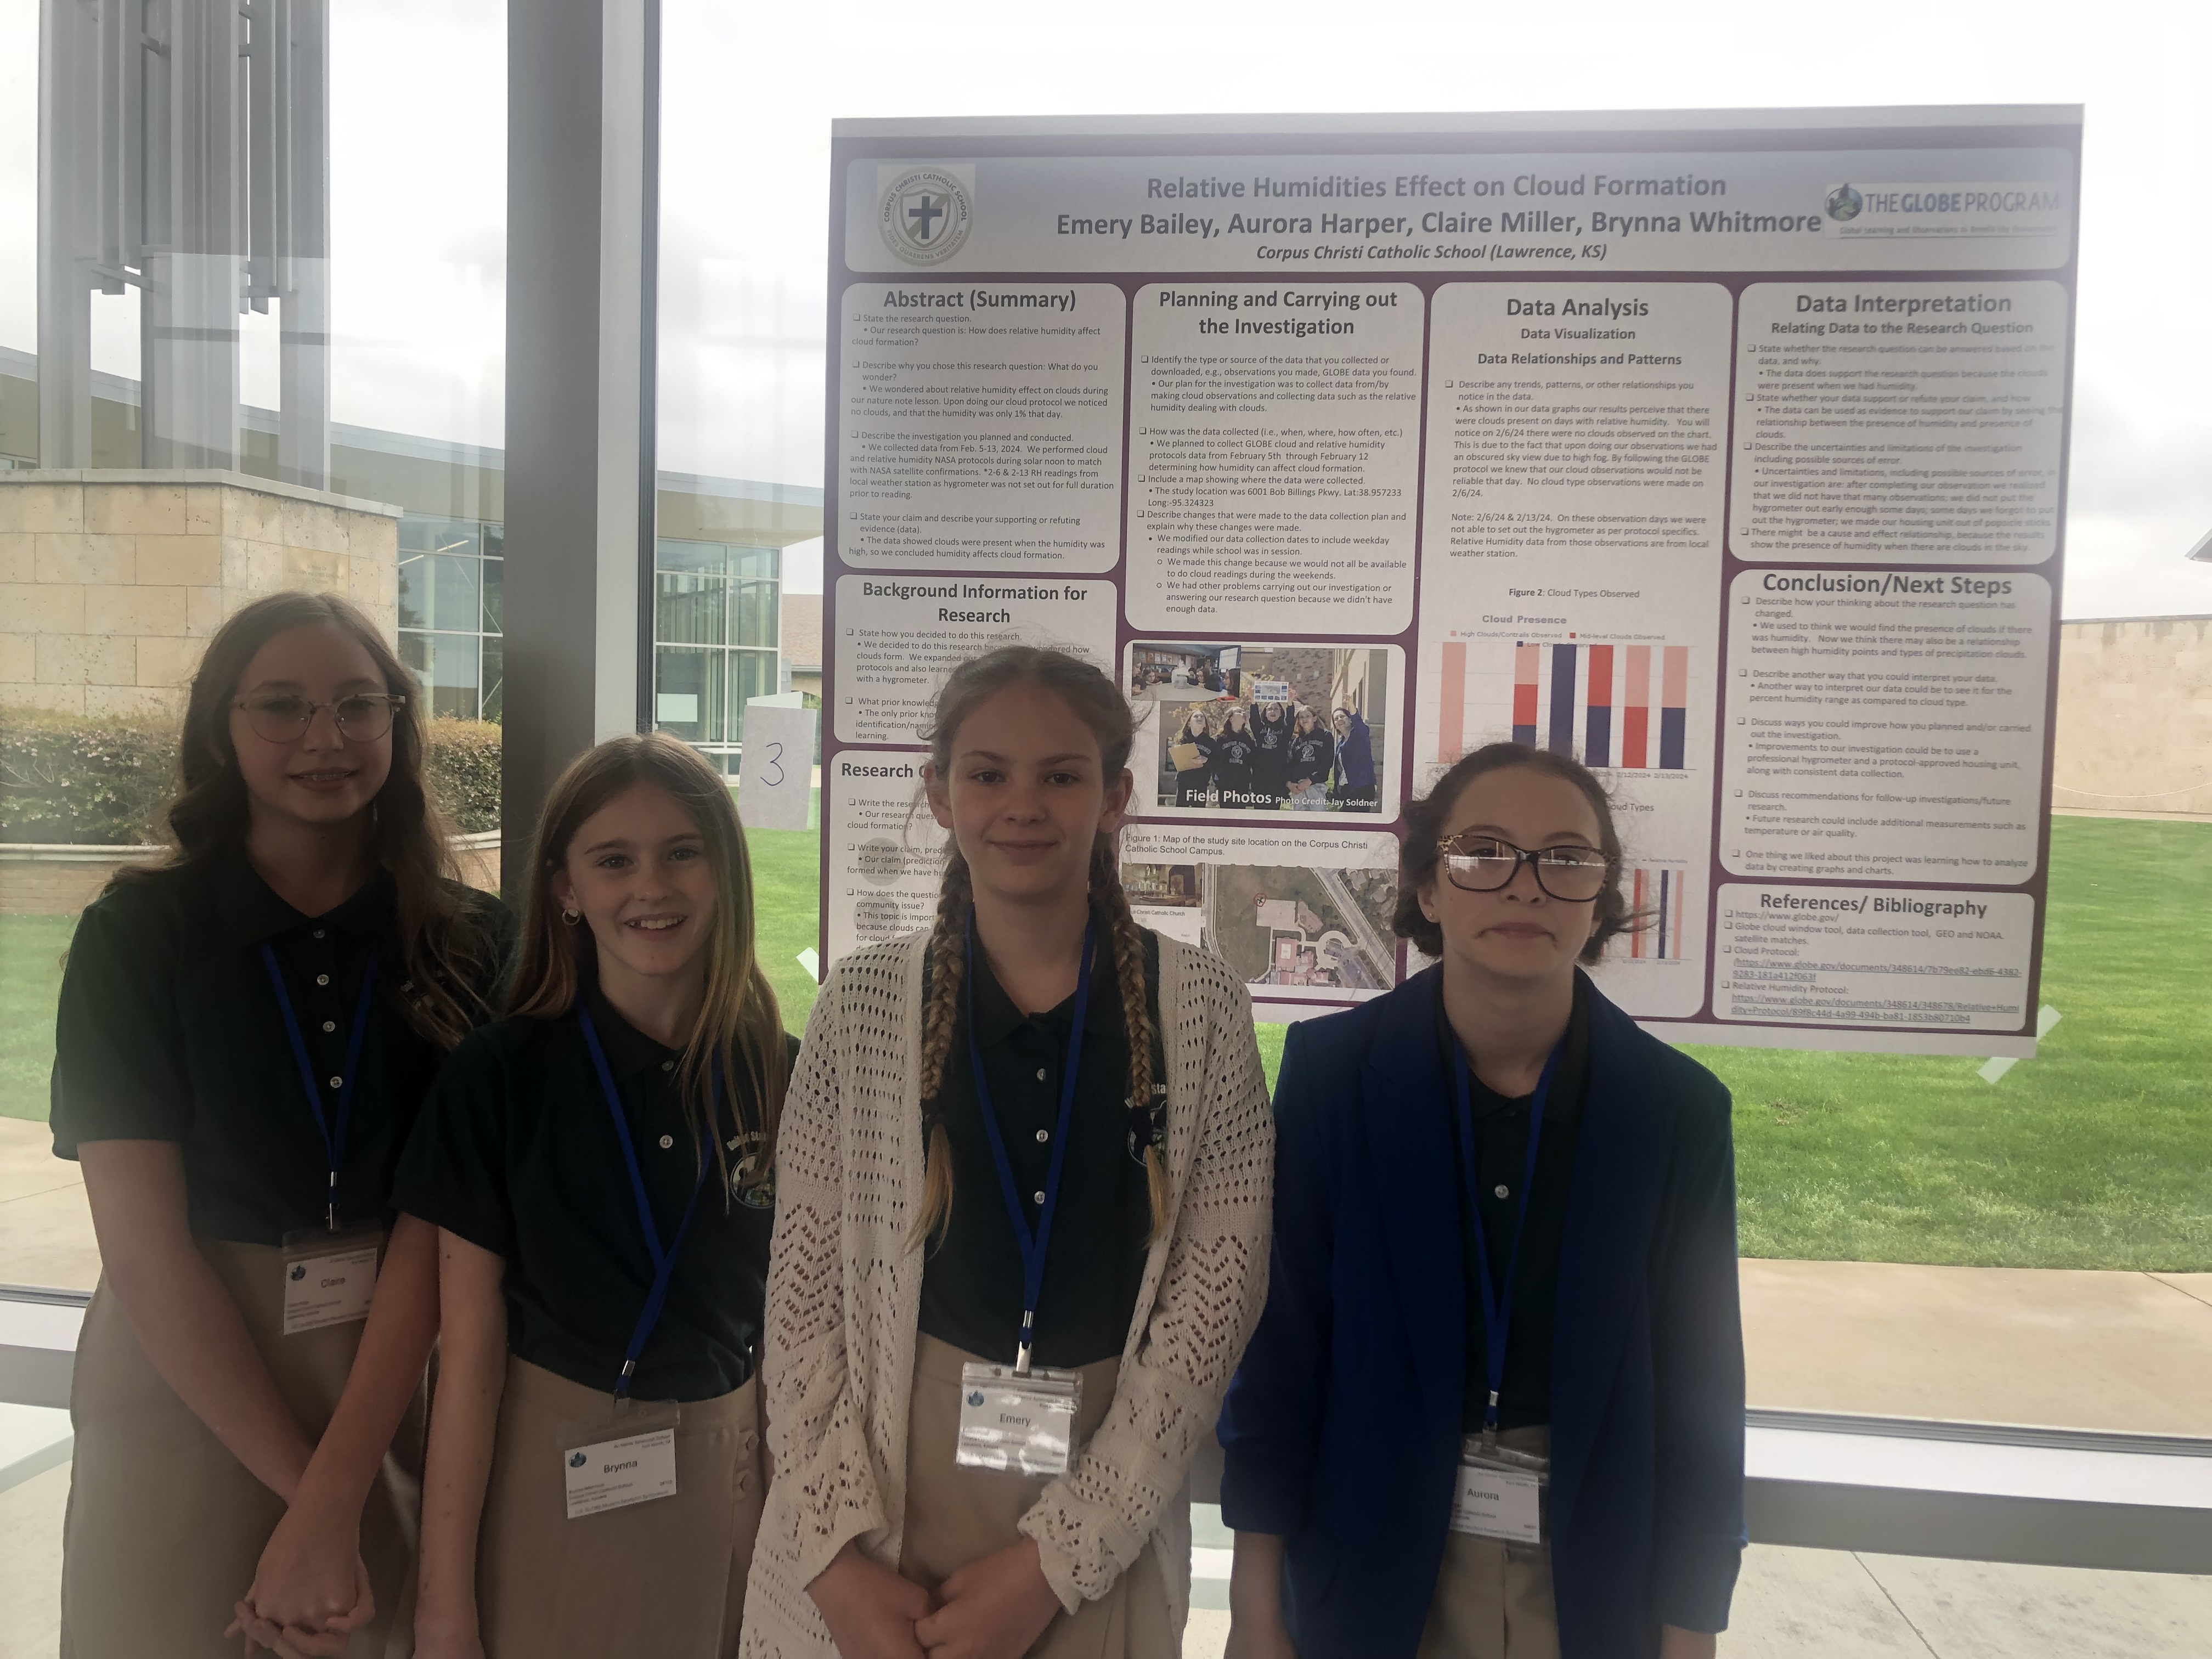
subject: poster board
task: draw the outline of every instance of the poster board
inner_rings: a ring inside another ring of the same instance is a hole
[[[1243,963],[1261,1018],[1294,1018],[1375,996],[1415,968],[1389,933],[1403,811],[1461,752],[1504,738],[1582,757],[1613,791],[1642,932],[1613,945],[1598,981],[1648,1029],[1674,1041],[1991,1055],[2033,1054],[2044,902],[2072,351],[2081,123],[2078,107],[2034,107],[1506,116],[839,122],[833,135],[825,544],[824,951],[926,924],[941,836],[911,803],[920,717],[949,662],[1006,637],[1067,643],[1120,676],[1146,718],[1124,875],[1148,921]],[[1240,732],[1273,707],[1327,724],[1327,781],[1216,763],[1202,791],[1174,761],[1191,720]]]

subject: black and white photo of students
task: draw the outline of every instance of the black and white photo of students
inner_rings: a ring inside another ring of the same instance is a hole
[[[726,1659],[735,1652],[763,1488],[756,1356],[761,1338],[778,1116],[794,1048],[757,959],[749,854],[726,782],[684,744],[657,733],[611,738],[574,762],[554,786],[539,819],[510,1013],[457,1048],[427,1103],[397,1182],[399,1206],[438,1228],[443,1324],[424,1486],[422,1584],[415,1626],[417,1659],[597,1659],[628,1653],[662,1659]]]
[[[1300,704],[1294,710],[1285,752],[1286,805],[1292,811],[1325,811],[1328,805],[1328,782],[1334,763],[1334,739],[1311,708]]]
[[[1176,805],[1185,807],[1207,806],[1213,783],[1213,760],[1216,745],[1204,704],[1192,703],[1185,710],[1181,732],[1171,743],[1170,757],[1177,768]]]
[[[80,1161],[103,1265],[77,1345],[70,1406],[76,1442],[64,1547],[60,1650],[76,1659],[194,1659],[238,1654],[242,1637],[283,1652],[403,1654],[415,1559],[424,1368],[437,1322],[434,1231],[392,1215],[392,1174],[425,1090],[447,1053],[489,1013],[513,928],[499,901],[459,883],[441,818],[426,793],[418,690],[373,623],[343,599],[290,592],[246,605],[210,641],[189,691],[181,740],[182,790],[167,813],[177,850],[162,868],[119,876],[82,915],[68,957],[58,1016],[51,1116],[57,1155]]]
[[[1246,992],[1217,957],[1136,926],[1121,885],[1114,842],[1134,787],[1127,765],[1136,733],[1128,702],[1105,675],[1072,654],[1014,645],[961,665],[939,693],[925,775],[928,809],[951,837],[933,927],[844,957],[816,1002],[785,1114],[763,1373],[775,1471],[746,1607],[745,1655],[764,1659],[1169,1659],[1182,1650],[1191,1568],[1185,1481],[1262,1297],[1273,1128]]]
[[[1269,702],[1256,706],[1253,732],[1257,749],[1254,767],[1254,787],[1257,799],[1254,804],[1264,807],[1278,806],[1287,798],[1287,769],[1289,741],[1291,730],[1285,702]]]
[[[1218,805],[1224,809],[1247,809],[1260,804],[1253,794],[1255,766],[1260,747],[1250,726],[1249,709],[1241,702],[1231,702],[1226,709],[1222,730],[1215,742],[1213,765]]]

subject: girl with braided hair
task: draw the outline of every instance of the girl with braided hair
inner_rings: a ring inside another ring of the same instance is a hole
[[[929,931],[849,955],[817,1001],[785,1107],[762,1370],[774,1473],[750,1583],[743,1652],[786,1659],[1158,1656],[1180,1651],[1189,1592],[1186,1476],[1263,1300],[1273,1132],[1245,991],[1218,959],[1135,926],[1119,880],[1114,840],[1129,803],[1134,724],[1127,701],[1096,668],[1060,651],[1010,646],[960,665],[939,694],[924,780],[930,811],[951,835],[936,921]]]

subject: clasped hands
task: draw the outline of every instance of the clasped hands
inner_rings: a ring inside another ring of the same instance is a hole
[[[852,1541],[808,1587],[842,1659],[1021,1659],[1062,1607],[1042,1572],[1036,1543],[1026,1537],[1015,1545],[965,1565],[945,1580],[934,1594],[869,1558]]]
[[[294,1504],[279,1522],[262,1554],[252,1584],[234,1607],[234,1620],[224,1634],[243,1639],[247,1656],[260,1648],[286,1659],[337,1659],[344,1653],[354,1632],[374,1618],[375,1605],[365,1564],[360,1556],[357,1529],[325,1507]]]

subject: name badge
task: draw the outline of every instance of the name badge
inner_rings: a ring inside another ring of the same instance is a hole
[[[675,1448],[678,1409],[673,1401],[622,1408],[611,1417],[599,1417],[573,1426],[561,1439],[566,1516],[569,1520],[676,1495],[678,1488]]]
[[[1482,1450],[1480,1437],[1469,1437],[1465,1443],[1458,1468],[1449,1528],[1455,1532],[1527,1546],[1543,1542],[1543,1498],[1548,1478],[1547,1459],[1500,1447]]]
[[[385,1237],[381,1229],[358,1229],[337,1232],[315,1228],[286,1235],[283,1254],[283,1333],[286,1336],[365,1319],[371,1306]]]
[[[1080,1405],[1081,1380],[1079,1372],[1036,1370],[1018,1376],[1012,1367],[971,1362],[963,1364],[956,1464],[1029,1477],[1058,1477],[1072,1468],[1076,1421]]]

